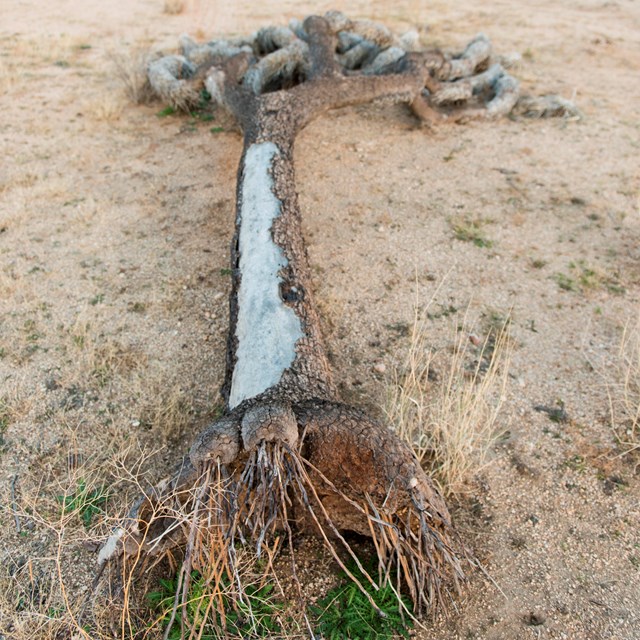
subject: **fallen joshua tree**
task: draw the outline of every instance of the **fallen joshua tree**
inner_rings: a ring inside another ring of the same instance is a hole
[[[237,553],[241,543],[272,558],[275,546],[289,544],[295,577],[294,529],[317,533],[345,571],[345,557],[359,563],[343,533],[352,531],[372,538],[378,561],[378,575],[366,577],[379,584],[393,578],[396,589],[408,593],[418,614],[442,605],[465,579],[465,571],[473,563],[454,530],[445,503],[407,445],[388,428],[338,399],[320,333],[294,181],[293,147],[297,132],[328,109],[383,100],[406,103],[423,123],[497,117],[513,113],[532,116],[575,115],[572,105],[558,97],[522,98],[517,81],[493,58],[489,39],[477,35],[460,55],[450,56],[436,50],[420,51],[417,33],[396,37],[380,23],[349,19],[337,11],[282,27],[263,28],[251,38],[198,44],[183,37],[182,54],[159,58],[148,65],[148,81],[159,98],[186,109],[200,101],[205,89],[212,102],[233,114],[244,132],[244,148],[238,172],[236,228],[231,250],[232,284],[226,377],[222,388],[225,414],[198,435],[176,475],[146,493],[100,552],[100,564],[119,569],[122,582],[133,580],[134,572],[167,556],[178,572],[173,614],[187,603],[192,570],[206,577],[210,591],[207,611],[223,614],[220,594],[231,587],[235,598],[244,598]]]

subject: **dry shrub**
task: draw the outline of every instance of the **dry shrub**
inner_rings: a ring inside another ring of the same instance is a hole
[[[617,363],[614,369],[617,378],[612,381],[610,375],[607,383],[611,420],[617,439],[623,451],[624,455],[640,449],[640,319],[634,323],[629,323],[625,328],[618,353]]]
[[[77,581],[86,569],[77,565],[77,558],[82,546],[92,543],[98,530],[104,532],[104,507],[108,494],[102,470],[92,458],[85,464],[74,465],[63,479],[54,479],[49,472],[38,479],[30,478],[21,479],[17,495],[11,506],[17,531],[29,540],[38,537],[49,552],[29,556],[11,551],[5,555],[0,576],[0,620],[4,619],[11,625],[7,628],[0,627],[0,631],[9,630],[15,640],[74,638],[91,638],[82,628],[80,620],[86,601],[77,595]],[[70,450],[67,457],[79,460],[76,454]],[[80,580],[89,581],[91,577],[84,575]]]
[[[178,15],[182,13],[185,9],[186,4],[184,0],[165,0],[163,10],[163,12],[169,15]]]
[[[154,94],[148,79],[147,67],[153,56],[147,47],[138,46],[132,48],[128,51],[113,51],[110,56],[113,66],[114,76],[120,83],[127,98],[135,104],[146,104],[152,101]]]
[[[193,420],[194,410],[192,399],[179,383],[166,381],[159,376],[158,380],[149,382],[145,385],[149,390],[139,404],[140,419],[143,424],[165,440],[179,438],[191,424]]]
[[[423,466],[445,495],[463,492],[467,483],[486,463],[489,452],[498,435],[497,419],[503,403],[510,357],[510,342],[508,334],[508,319],[490,326],[484,342],[474,346],[467,332],[456,332],[451,353],[438,352],[428,344],[427,314],[416,312],[408,353],[403,366],[396,371],[388,389],[385,412],[398,433],[411,445]]]
[[[92,100],[85,103],[84,109],[86,113],[96,121],[105,122],[114,122],[119,119],[125,106],[124,98],[121,96],[115,96],[109,92],[104,94]]]

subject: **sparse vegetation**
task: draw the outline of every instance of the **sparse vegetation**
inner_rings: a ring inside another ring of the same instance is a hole
[[[156,117],[163,118],[174,115],[178,113],[178,111],[175,107],[171,106],[167,106],[156,113]]]
[[[163,8],[164,13],[171,15],[176,15],[180,14],[184,11],[185,7],[185,0],[165,0]]]
[[[487,248],[491,248],[494,244],[487,236],[483,227],[488,221],[480,218],[462,217],[459,217],[450,219],[450,224],[456,239],[466,242],[472,242],[476,247]]]
[[[607,273],[600,269],[589,265],[584,260],[570,261],[568,267],[568,273],[558,272],[553,277],[559,287],[563,290],[573,292],[584,292],[604,289],[614,294],[624,294],[625,288],[616,275]]]
[[[0,453],[3,453],[5,449],[5,435],[10,423],[10,411],[8,405],[4,399],[0,398]]]
[[[509,320],[489,313],[483,341],[464,331],[456,332],[452,352],[437,351],[428,342],[428,313],[416,311],[407,357],[389,384],[385,411],[391,423],[411,446],[427,471],[437,482],[445,495],[462,492],[470,478],[485,464],[488,454],[498,435],[497,419],[500,411],[507,382],[511,347],[508,336]]]
[[[100,321],[88,312],[80,314],[76,321],[68,330],[69,338],[73,347],[69,350],[74,367],[67,380],[67,387],[85,385],[89,382],[101,389],[117,376],[126,376],[132,371],[145,364],[147,359],[144,353],[135,347],[123,344],[102,329]]]
[[[577,281],[576,283],[575,279],[568,275],[563,273],[555,273],[554,278],[560,289],[573,292],[578,290]]]
[[[188,395],[178,383],[172,384],[165,380],[157,379],[150,382],[150,386],[147,387],[147,393],[141,395],[138,407],[141,425],[160,435],[164,439],[176,438],[180,436],[193,418],[194,409]]]

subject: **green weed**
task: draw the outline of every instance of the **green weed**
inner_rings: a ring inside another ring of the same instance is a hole
[[[554,279],[558,285],[562,290],[574,292],[578,290],[578,286],[576,281],[570,276],[563,273],[557,273],[554,275]]]
[[[177,113],[177,109],[172,106],[168,106],[156,113],[156,117],[163,118],[174,115]]]
[[[568,468],[579,473],[584,473],[587,469],[587,463],[584,457],[580,455],[574,455],[564,461],[564,465]]]
[[[269,583],[261,585],[256,584],[246,586],[242,598],[232,596],[231,589],[221,595],[224,613],[224,618],[220,613],[220,607],[211,607],[212,592],[208,582],[198,571],[192,571],[188,599],[185,607],[179,605],[172,620],[176,595],[179,586],[177,578],[160,580],[161,589],[147,594],[148,601],[159,614],[159,622],[168,640],[182,640],[182,628],[192,629],[193,636],[206,640],[221,638],[268,638],[281,631],[278,619],[282,606],[273,599],[273,584]],[[229,587],[229,579],[225,576],[222,581],[225,587]]]
[[[396,593],[388,581],[376,590],[353,562],[349,569],[358,580],[375,604],[376,609],[357,584],[350,579],[346,573],[342,572],[343,583],[331,590],[311,608],[311,612],[316,621],[318,633],[327,640],[357,639],[362,640],[389,640],[400,635],[408,639],[412,621],[404,615]],[[400,596],[402,603],[409,610],[411,606],[410,600],[405,596]],[[366,571],[371,575],[376,575],[371,566]]]
[[[449,220],[451,227],[454,233],[454,237],[459,240],[473,243],[475,246],[483,248],[491,248],[493,243],[486,235],[482,227],[486,221],[481,219],[472,219],[467,217]]]
[[[86,528],[90,526],[94,515],[104,514],[104,507],[110,495],[105,487],[100,487],[93,489],[89,488],[85,480],[79,479],[77,483],[77,488],[72,494],[57,495],[57,500],[62,506],[62,514],[69,514],[77,512]]]

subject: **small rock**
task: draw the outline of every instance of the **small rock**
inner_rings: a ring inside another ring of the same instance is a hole
[[[544,624],[546,619],[544,615],[539,612],[530,612],[526,617],[525,615],[525,620],[526,624],[533,626],[539,626]]]
[[[507,54],[500,56],[500,62],[505,69],[510,69],[519,68],[522,63],[522,55],[518,52],[512,52]]]
[[[60,385],[58,381],[55,377],[49,377],[45,382],[45,389],[48,391],[54,391],[60,388]]]
[[[82,546],[88,551],[93,553],[98,551],[102,545],[99,541],[91,540],[86,540],[82,542]]]
[[[538,412],[545,413],[549,418],[552,422],[559,423],[565,423],[569,422],[569,417],[563,405],[555,406],[538,405],[534,405],[533,409]]]
[[[135,419],[131,421],[131,426],[134,427],[139,427],[141,423],[141,421],[137,419]]]
[[[378,362],[373,365],[373,371],[379,374],[384,374],[386,371],[386,366],[383,362]]]
[[[609,496],[613,495],[614,491],[619,488],[628,484],[624,479],[619,476],[615,475],[611,475],[604,480],[603,485],[603,490],[606,495]]]

